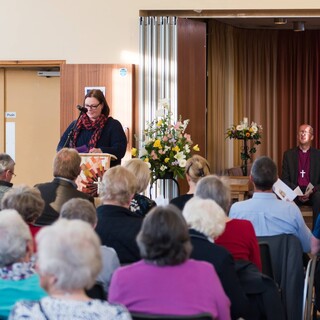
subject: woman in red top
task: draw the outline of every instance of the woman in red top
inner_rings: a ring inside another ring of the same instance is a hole
[[[235,260],[244,260],[249,261],[256,265],[261,272],[262,269],[259,246],[252,223],[248,220],[232,219],[226,216],[226,225],[225,230],[218,238],[214,239],[215,243],[224,247],[232,254]],[[215,175],[211,175],[201,179],[196,186],[195,195],[201,198],[215,200],[224,210],[227,214],[229,210],[231,200],[230,189],[222,180],[222,179]]]

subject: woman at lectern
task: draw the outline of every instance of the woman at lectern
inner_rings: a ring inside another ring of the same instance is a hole
[[[57,151],[64,147],[69,147],[74,148],[83,153],[108,153],[116,156],[117,160],[111,162],[111,167],[120,164],[122,159],[126,152],[127,140],[122,126],[120,122],[109,115],[110,109],[102,91],[95,89],[87,93],[84,99],[83,107],[78,109],[82,112],[78,120],[74,120],[68,127],[62,136],[58,145]]]

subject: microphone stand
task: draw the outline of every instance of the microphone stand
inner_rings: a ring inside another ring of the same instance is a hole
[[[76,121],[68,135],[67,139],[63,146],[63,148],[68,147],[70,142],[73,138],[73,134],[76,127],[82,114],[84,114],[88,111],[84,108],[78,108],[80,106],[77,106],[78,110],[80,110],[79,116],[78,117]]]

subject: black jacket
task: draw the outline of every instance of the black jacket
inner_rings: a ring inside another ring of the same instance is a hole
[[[114,248],[118,255],[121,264],[131,263],[140,260],[140,253],[136,241],[136,236],[140,230],[143,219],[141,216],[135,215],[128,209],[120,206],[110,205],[102,205],[97,208],[98,224],[97,222],[96,231],[100,238],[103,245]]]
[[[60,209],[64,203],[73,198],[79,198],[86,199],[93,203],[94,203],[94,198],[76,189],[73,183],[64,179],[54,178],[55,179],[51,182],[34,185],[40,190],[42,198],[45,202],[45,207],[40,217],[36,220],[35,225],[50,225],[59,218]]]
[[[235,270],[234,260],[231,254],[224,248],[209,241],[205,235],[191,228],[189,232],[193,249],[190,257],[197,260],[207,261],[213,265],[219,277],[224,290],[231,302],[231,313],[232,319],[236,319],[240,317],[246,318],[249,307],[250,309],[249,301],[242,288]]]

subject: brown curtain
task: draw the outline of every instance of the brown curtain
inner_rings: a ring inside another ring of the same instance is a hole
[[[320,36],[318,31],[308,31],[297,33],[290,30],[284,31],[239,29],[211,20],[208,27],[208,159],[215,173],[222,173],[226,168],[241,165],[240,154],[241,145],[239,141],[225,140],[225,134],[226,128],[233,124],[238,124],[243,117],[248,117],[250,121],[254,121],[263,126],[263,135],[262,142],[253,158],[262,155],[267,155],[274,159],[280,170],[283,152],[287,149],[296,145],[296,136],[297,126],[302,123],[309,123],[315,128],[315,137],[314,146],[319,147],[319,74]]]

